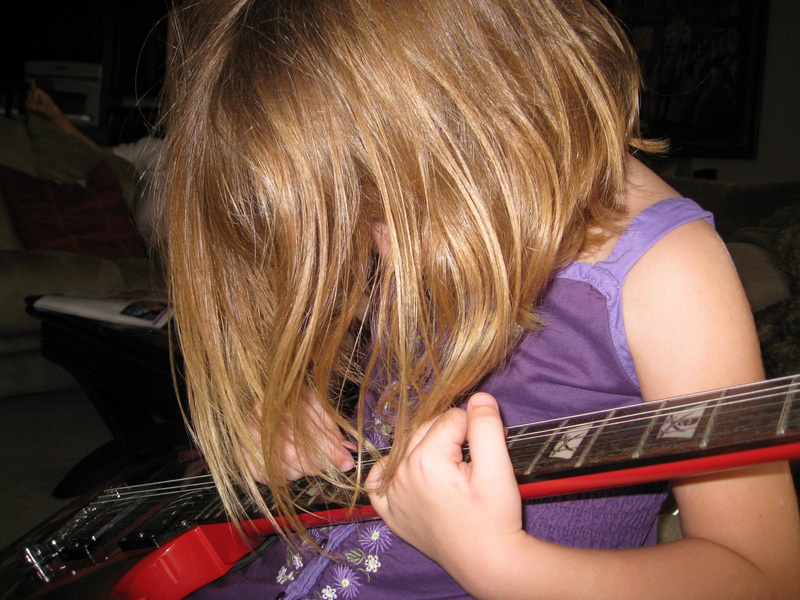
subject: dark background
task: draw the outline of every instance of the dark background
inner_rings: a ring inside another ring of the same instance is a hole
[[[604,0],[609,7],[625,24],[636,47],[644,78],[641,112],[645,133],[651,137],[672,139],[673,156],[719,158],[754,158],[757,150],[758,120],[763,80],[769,6],[766,0]]]
[[[139,139],[156,119],[156,104],[164,74],[166,27],[165,17],[174,0],[31,0],[17,5],[0,20],[0,42],[3,59],[0,64],[0,83],[5,88],[15,85],[23,87],[24,61],[28,59],[79,61],[102,64],[104,74],[102,124],[98,130],[87,132],[102,143],[113,144]],[[696,33],[694,39],[708,38],[727,28],[758,34],[754,40],[744,35],[740,40],[742,51],[747,57],[739,66],[755,64],[756,69],[739,70],[748,77],[739,81],[739,92],[734,96],[746,105],[725,123],[716,123],[711,131],[705,131],[695,123],[686,120],[661,122],[652,112],[653,98],[645,98],[643,115],[650,135],[672,138],[673,155],[707,159],[749,158],[744,171],[737,166],[734,175],[756,179],[774,176],[794,175],[788,167],[778,168],[797,145],[787,132],[798,126],[785,122],[769,125],[769,131],[763,131],[765,111],[767,120],[777,110],[774,106],[761,104],[765,38],[773,39],[773,65],[766,64],[766,76],[781,83],[771,83],[772,103],[784,108],[797,66],[785,66],[800,59],[794,31],[786,41],[788,25],[776,21],[766,32],[767,15],[775,11],[791,18],[796,15],[795,0],[605,0],[607,5],[629,21],[633,34],[649,28],[656,32],[655,41],[668,20],[685,13]],[[652,48],[639,48],[645,71],[659,58],[652,51],[660,44],[654,43]],[[719,119],[721,111],[711,111],[708,115]],[[708,125],[711,121],[705,118],[699,124]],[[663,101],[665,97],[657,94],[656,101]],[[735,139],[725,140],[725,135],[734,135]]]
[[[101,64],[103,68],[103,95],[100,130],[86,132],[104,143],[113,144],[135,140],[145,134],[154,114],[154,107],[161,89],[164,74],[166,31],[166,16],[172,0],[30,0],[16,4],[13,12],[6,11],[0,22],[0,48],[3,58],[0,62],[0,79],[4,88],[24,85],[24,64],[26,60],[60,60]]]

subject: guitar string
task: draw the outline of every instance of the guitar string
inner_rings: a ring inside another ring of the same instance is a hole
[[[559,436],[558,440],[566,442],[563,450],[568,456],[556,456],[558,464],[569,466],[584,466],[593,462],[613,462],[616,455],[621,459],[629,458],[633,459],[643,457],[637,452],[644,447],[644,457],[652,458],[665,454],[673,454],[682,447],[690,450],[718,448],[721,440],[724,447],[729,429],[714,429],[707,440],[699,440],[695,437],[693,429],[700,426],[704,428],[706,423],[699,422],[703,417],[696,417],[699,423],[686,425],[687,434],[678,426],[672,435],[663,431],[666,424],[648,431],[632,427],[621,427],[617,424],[599,424],[586,429],[574,428],[575,433],[580,433],[577,445],[570,447],[568,439]],[[512,453],[512,461],[516,468],[524,466],[531,471],[546,469],[548,461],[542,461],[543,456],[538,448],[530,448],[526,445],[516,452]],[[752,417],[749,406],[733,407],[726,406],[726,411],[723,417],[728,428],[743,424],[752,427]],[[613,429],[614,435],[607,438],[600,437],[591,439],[593,433],[604,428]],[[773,438],[775,433],[774,429],[781,415],[775,410],[774,418],[768,424]],[[585,437],[591,440],[590,445],[578,452],[578,448]],[[564,459],[577,459],[577,463],[573,465],[564,464]],[[783,405],[781,401],[772,405],[779,408]],[[635,424],[633,420],[627,423]]]
[[[172,486],[153,484],[144,484],[140,486],[133,486],[125,492],[114,490],[100,499],[101,502],[116,502],[146,497],[155,498],[167,495],[174,495],[177,491],[183,494],[194,491],[198,492],[215,489],[210,475],[206,475],[171,481]],[[535,456],[535,452],[530,453],[518,452],[513,457],[515,463],[525,463],[530,457]],[[517,440],[522,439],[533,440],[544,437],[539,431],[534,434],[511,436],[511,439]],[[365,467],[370,467],[375,461],[371,458],[364,461]],[[628,422],[634,423],[641,420],[638,416]],[[636,434],[637,441],[641,436],[641,431],[637,429]],[[726,403],[724,407],[729,408],[731,403]],[[620,435],[615,443],[619,445]],[[757,400],[762,400],[765,398],[760,396]],[[680,412],[685,412],[683,405]],[[590,429],[585,429],[587,436]],[[196,480],[193,484],[186,482]],[[607,422],[604,426],[608,426]]]
[[[214,487],[210,475],[202,475],[183,479],[179,479],[168,482],[172,486],[155,483],[116,489],[103,496],[108,501],[112,501],[150,496],[159,496],[195,490],[203,491]],[[738,394],[744,398],[731,402],[737,396],[717,397],[706,397],[692,404],[682,404],[675,406],[662,407],[632,415],[625,415],[607,420],[603,423],[587,425],[585,430],[587,436],[596,427],[613,425],[617,426],[624,422],[635,423],[652,420],[650,416],[664,410],[668,415],[672,412],[684,413],[713,401],[722,399],[727,400],[724,404],[725,408],[743,402],[763,400],[774,395],[763,395],[747,399],[746,394]],[[523,425],[511,429],[523,430],[522,434],[509,434],[508,442],[528,441],[549,437],[552,433],[563,428],[559,426],[549,430],[542,430],[538,429],[532,432],[523,432],[532,425]],[[370,467],[375,463],[374,459],[370,458],[363,462],[364,467]],[[514,458],[520,459],[532,456],[520,453],[516,453]],[[195,485],[184,483],[193,479],[199,480]],[[598,414],[607,414],[611,411],[598,411]],[[775,386],[770,391],[778,390],[781,386]],[[570,427],[577,430],[580,425],[574,425]],[[637,438],[641,433],[637,429]],[[784,404],[782,399],[779,404]]]
[[[560,431],[563,435],[570,431],[582,433],[579,442],[602,429],[613,429],[615,435],[607,440],[600,439],[592,440],[589,455],[602,456],[607,459],[613,455],[624,454],[634,458],[630,451],[641,443],[645,432],[639,427],[632,427],[640,423],[639,415],[623,415],[618,418],[610,418],[602,422],[587,424],[586,428],[582,428],[582,424],[571,424],[563,428],[559,427],[549,430],[533,432],[531,436],[521,435],[515,438],[529,441],[551,436]],[[753,403],[778,398],[776,402],[761,404],[762,408],[781,408],[785,406],[784,394],[772,394],[748,398],[744,398],[731,402],[726,398],[710,398],[692,405],[669,406],[660,416],[683,415],[690,416],[693,411],[711,409],[718,405],[725,412],[722,416],[726,424],[746,423],[749,427],[753,426],[752,416],[746,413]],[[525,461],[540,454],[536,448],[526,454],[524,449],[514,453],[512,458],[515,464]],[[673,449],[676,443],[685,442],[695,442],[693,435],[682,436],[678,433],[677,437],[665,436]],[[707,440],[703,447],[714,447],[714,440],[725,435],[726,431],[722,430]],[[647,411],[647,421],[652,421],[651,415],[660,413],[658,409],[654,411]],[[652,443],[648,456],[654,456]],[[715,404],[715,400],[727,400],[720,404]],[[605,448],[613,448],[608,452],[601,452]],[[769,425],[774,426],[776,421],[770,421]]]
[[[625,406],[609,410],[603,410],[561,418],[552,419],[536,423],[517,426],[511,429],[522,429],[535,427],[535,434],[550,434],[563,428],[562,424],[565,420],[576,421],[599,415],[605,415],[626,410],[632,413],[614,417],[610,420],[631,418],[635,420],[649,420],[660,413],[664,415],[687,412],[702,407],[708,403],[722,400],[725,406],[729,406],[744,402],[754,402],[774,397],[779,394],[789,396],[782,392],[791,386],[781,385],[763,389],[753,389],[733,395],[726,395],[720,396],[721,391],[705,392],[695,395],[668,399],[642,404]],[[555,424],[549,429],[541,429],[550,423]],[[685,399],[695,399],[690,403],[684,402]],[[757,393],[761,395],[752,396]]]
[[[723,406],[727,409],[743,403],[752,403],[772,399],[779,395],[791,386],[783,383],[766,388],[761,387],[764,383],[759,384],[746,384],[727,391],[746,390],[737,394],[726,396],[719,396],[720,392],[704,392],[695,395],[654,402],[655,407],[648,410],[635,411],[641,404],[616,410],[634,409],[633,414],[625,414],[618,417],[611,417],[600,423],[586,423],[585,435],[590,435],[595,428],[652,422],[653,416],[685,413],[703,407],[707,407],[710,403],[723,400]],[[207,474],[176,479],[168,482],[158,482],[113,488],[97,497],[96,503],[116,502],[169,495],[181,492],[210,490],[214,488],[212,476]],[[556,425],[547,429],[540,429],[548,423],[562,423],[601,414],[608,414],[615,412],[606,410],[536,423],[510,427],[507,442],[511,447],[514,443],[534,441],[538,439],[545,440],[560,430],[565,430],[564,425]],[[363,460],[362,465],[365,470],[373,466],[377,459],[370,457]],[[567,429],[579,430],[582,424],[567,425]],[[788,377],[774,382],[787,381],[794,383],[795,377]],[[781,399],[776,402],[764,406],[783,405],[785,400]],[[514,458],[525,458],[524,453],[517,453]],[[684,402],[692,398],[696,398],[695,402]],[[378,451],[388,451],[388,447]],[[516,430],[522,433],[512,433]],[[632,427],[628,431],[635,431]]]
[[[788,386],[776,387],[766,390],[757,390],[768,392],[757,396],[747,395],[755,392],[730,396],[707,396],[692,403],[685,403],[676,404],[674,399],[653,402],[645,405],[635,405],[558,419],[554,419],[537,423],[518,426],[510,429],[520,429],[524,432],[513,437],[509,435],[510,440],[526,440],[547,437],[555,433],[567,429],[580,430],[584,424],[574,422],[592,415],[609,415],[613,413],[628,410],[628,414],[624,414],[593,422],[587,422],[585,430],[588,436],[595,429],[627,423],[649,422],[655,416],[667,416],[692,412],[701,408],[708,408],[711,403],[722,401],[719,405],[725,408],[735,407],[744,403],[751,403],[781,397],[777,402],[766,407],[785,404],[784,397],[789,395],[778,391]],[[554,423],[552,427],[544,429],[550,423]],[[648,409],[636,410],[646,405]],[[570,421],[569,425],[564,426],[564,421]],[[534,428],[529,433],[523,430]]]
[[[584,420],[588,415],[579,415],[518,426],[510,429],[518,429],[522,430],[534,428],[529,434],[534,437],[542,437],[565,429],[564,421],[572,421],[566,428],[578,430],[585,426],[585,432],[590,433],[594,429],[615,425],[651,421],[654,416],[670,416],[687,414],[715,406],[719,406],[724,409],[733,409],[742,408],[743,404],[749,405],[762,401],[778,398],[777,402],[764,405],[765,407],[784,406],[786,394],[776,388],[769,393],[756,396],[726,397],[711,397],[689,404],[663,404],[670,401],[657,401],[647,405],[637,405],[627,406],[591,414],[602,414],[610,416],[595,421],[575,422]],[[515,435],[515,439],[524,439],[528,432]],[[612,416],[614,412],[623,412],[624,414]],[[545,429],[549,423],[554,423],[552,427]],[[636,410],[646,406],[647,409]]]

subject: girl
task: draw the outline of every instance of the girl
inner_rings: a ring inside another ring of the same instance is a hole
[[[167,153],[170,273],[196,436],[231,514],[241,511],[234,489],[243,488],[265,511],[256,482],[268,482],[279,514],[293,512],[289,480],[320,475],[353,495],[343,471],[365,468],[349,451],[393,445],[364,484],[382,520],[315,530],[269,547],[254,562],[197,592],[200,598],[723,598],[794,598],[800,594],[800,529],[791,477],[784,463],[671,482],[682,516],[684,539],[655,546],[655,523],[668,484],[643,485],[521,504],[503,440],[503,427],[753,381],[763,377],[751,315],[731,264],[704,211],[665,184],[635,158],[636,153],[661,149],[637,135],[638,70],[627,39],[599,3],[583,0],[195,0],[177,11],[170,78]],[[361,388],[354,411],[344,390],[354,382]],[[473,461],[464,464],[460,448],[468,437]]]

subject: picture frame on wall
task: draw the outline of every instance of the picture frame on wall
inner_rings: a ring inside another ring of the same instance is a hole
[[[756,153],[760,102],[767,28],[768,0],[606,0],[606,5],[622,22],[633,40],[642,68],[644,87],[641,99],[641,114],[644,133],[649,138],[665,138],[670,141],[671,157],[755,159]]]

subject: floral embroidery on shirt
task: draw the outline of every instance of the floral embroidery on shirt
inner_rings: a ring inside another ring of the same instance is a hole
[[[381,448],[385,446],[387,442],[386,441],[387,436],[381,431],[377,431],[373,429],[365,429],[364,434],[366,441],[377,448]]]
[[[393,535],[387,525],[382,522],[376,522],[368,525],[364,527],[359,536],[359,541],[364,548],[371,554],[375,554],[386,551],[392,544],[392,539]]]
[[[352,542],[349,550],[342,549],[342,553],[333,559],[318,582],[315,591],[310,591],[309,600],[353,600],[359,597],[363,587],[371,582],[372,578],[382,567],[381,556],[393,545],[394,535],[384,522],[362,523],[357,532],[352,535]],[[293,580],[303,567],[311,561],[311,556],[304,552],[313,551],[312,546],[304,544],[299,548],[299,552],[288,551],[285,565],[279,573],[278,582],[282,584]],[[325,542],[327,535],[315,536],[317,542]]]
[[[367,555],[365,562],[365,569],[368,573],[372,573],[377,572],[381,565],[380,561],[376,555]]]
[[[295,580],[295,577],[304,567],[307,561],[316,556],[316,551],[313,545],[304,539],[298,548],[291,545],[287,546],[284,565],[280,569],[276,577],[276,582],[282,585]],[[324,527],[322,528],[309,530],[309,535],[316,544],[322,546],[327,538],[327,533],[332,527]]]
[[[338,592],[341,593],[343,598],[350,599],[357,597],[361,582],[360,577],[356,571],[346,566],[339,566],[334,569],[334,576]]]
[[[277,583],[282,584],[286,583],[290,581],[294,580],[295,571],[291,571],[285,566],[280,569],[276,578]]]
[[[335,589],[328,585],[321,591],[321,596],[323,600],[334,600],[338,598],[338,595]]]

